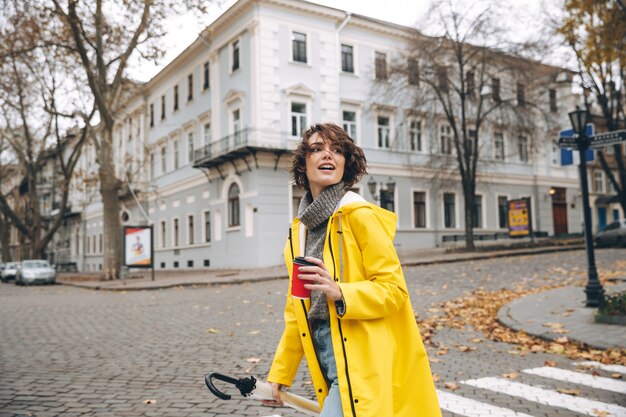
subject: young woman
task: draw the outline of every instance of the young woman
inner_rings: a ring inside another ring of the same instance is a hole
[[[285,327],[267,379],[274,388],[274,401],[264,401],[265,405],[282,405],[278,395],[279,389],[291,385],[302,358],[306,358],[321,409],[321,417],[437,417],[441,414],[426,352],[417,327],[402,269],[393,244],[396,222],[396,215],[368,202],[354,192],[345,192],[366,173],[366,160],[363,152],[340,126],[327,123],[314,125],[306,131],[292,158],[291,174],[296,184],[307,189],[291,227],[284,253],[288,271],[291,276],[293,258],[303,256],[316,266],[301,266],[299,278],[311,281],[304,286],[312,290],[310,299],[291,298],[291,279],[285,307]]]

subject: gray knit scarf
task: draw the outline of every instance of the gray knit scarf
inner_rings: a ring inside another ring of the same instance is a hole
[[[328,221],[330,217],[334,212],[345,193],[344,183],[340,182],[327,188],[315,199],[313,199],[311,193],[307,192],[302,199],[298,211],[298,217],[307,229],[307,234],[305,246],[305,256],[309,256],[322,259]],[[311,296],[311,307],[309,313],[309,320],[320,319],[325,320],[329,319],[329,313],[326,295],[321,291],[313,290]]]

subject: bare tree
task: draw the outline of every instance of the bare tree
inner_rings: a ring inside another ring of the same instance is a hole
[[[451,180],[460,182],[464,199],[465,240],[467,249],[474,249],[474,232],[476,211],[475,200],[477,179],[489,162],[484,153],[488,128],[496,126],[531,140],[535,123],[542,113],[537,104],[540,94],[548,82],[553,81],[559,70],[518,56],[519,52],[530,49],[531,45],[520,46],[498,41],[503,38],[503,33],[491,8],[487,7],[479,11],[468,10],[458,11],[450,0],[435,4],[425,19],[436,25],[440,33],[429,37],[416,30],[408,46],[392,64],[389,77],[390,81],[382,87],[397,97],[407,97],[415,112],[421,114],[433,114],[444,119],[450,132],[435,132],[438,141],[431,154],[431,166]],[[528,142],[527,148],[530,153],[534,145]],[[529,158],[528,154],[519,157]]]
[[[57,77],[64,71],[57,47],[37,45],[37,34],[35,16],[17,7],[12,8],[3,31],[0,60],[0,141],[7,146],[5,153],[13,156],[14,165],[20,168],[16,171],[23,174],[19,189],[25,204],[15,204],[15,195],[11,205],[5,195],[0,192],[0,209],[4,222],[13,225],[28,242],[28,248],[22,248],[28,257],[44,258],[46,248],[59,228],[67,209],[69,184],[83,144],[89,132],[89,123],[94,114],[64,113],[59,105],[59,96],[66,91]],[[42,170],[48,163],[52,163],[53,169],[60,174],[53,186],[58,190],[61,197],[57,214],[41,212],[39,189],[42,177]],[[85,125],[71,137],[65,134],[64,124],[66,119],[74,123],[81,119]]]
[[[626,11],[622,2],[606,1],[590,1],[584,2],[568,0],[565,3],[565,15],[556,22],[556,30],[565,40],[575,55],[580,84],[585,92],[585,105],[592,115],[598,115],[599,121],[607,131],[611,131],[626,128],[625,103],[624,93],[626,86]],[[617,194],[623,212],[626,213],[626,155],[621,144],[612,145],[613,158],[607,158],[605,149],[598,149],[599,162]]]
[[[133,54],[139,54],[143,60],[158,60],[164,53],[159,42],[164,34],[163,26],[165,19],[190,10],[205,12],[210,0],[97,0],[86,2],[75,0],[48,0],[52,3],[49,11],[55,31],[49,33],[48,42],[62,43],[84,72],[96,106],[102,127],[97,143],[100,189],[103,205],[104,235],[104,269],[105,279],[119,278],[122,257],[121,250],[121,233],[119,193],[122,187],[122,180],[116,176],[113,158],[113,130],[116,122],[115,115],[121,109],[128,86],[126,75],[128,64]],[[58,38],[58,32],[66,36]]]

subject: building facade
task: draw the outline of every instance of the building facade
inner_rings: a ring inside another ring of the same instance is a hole
[[[128,99],[119,115],[114,137],[118,177],[126,183],[120,216],[125,225],[153,225],[156,269],[223,268],[250,268],[281,264],[283,245],[303,191],[294,187],[286,169],[292,149],[296,146],[302,130],[312,123],[329,120],[342,126],[365,151],[370,172],[354,188],[366,199],[397,212],[398,230],[395,243],[399,251],[442,246],[445,237],[464,234],[463,198],[458,175],[441,173],[432,157],[444,153],[450,130],[437,108],[416,112],[409,102],[398,97],[378,96],[372,92],[380,72],[409,42],[415,30],[300,0],[240,0],[201,33],[178,57]],[[509,126],[488,126],[482,151],[484,163],[478,178],[474,227],[477,235],[507,232],[506,200],[531,197],[533,229],[549,235],[581,232],[582,216],[576,167],[561,165],[556,140],[561,126],[568,126],[567,110],[573,108],[577,98],[571,94],[571,83],[555,83],[538,104],[553,122],[539,121],[538,138],[525,138]],[[88,147],[81,162],[82,178],[73,207],[82,207],[82,220],[70,233],[70,256],[84,272],[102,269],[102,208],[97,192],[95,148]],[[515,80],[503,80],[503,95],[508,83],[515,86]]]

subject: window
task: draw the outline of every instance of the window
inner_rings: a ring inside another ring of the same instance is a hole
[[[150,178],[153,179],[155,178],[156,167],[155,156],[153,152],[151,153],[150,154]]]
[[[233,72],[240,68],[240,53],[239,42],[238,40],[232,43],[232,70]]]
[[[211,143],[211,125],[210,123],[206,123],[204,126],[204,145],[207,146]]]
[[[492,91],[493,99],[498,102],[501,100],[500,93],[500,79],[498,78],[493,78],[492,81]]]
[[[233,129],[234,139],[235,145],[236,145],[240,144],[241,140],[241,126],[240,111],[239,109],[232,111],[233,121]]]
[[[386,54],[381,52],[375,52],[375,76],[376,80],[382,81],[387,80],[387,69]]]
[[[306,34],[301,33],[297,32],[292,32],[292,58],[294,62],[307,63],[306,38]]]
[[[559,147],[557,141],[553,141],[552,144],[552,164],[555,165],[560,165],[560,156],[561,152]]]
[[[414,212],[414,228],[426,228],[426,196],[425,192],[413,192]]]
[[[550,112],[555,113],[558,111],[557,104],[557,93],[555,89],[550,89],[549,92],[549,106]]]
[[[452,131],[450,125],[441,125],[440,128],[440,153],[447,155],[451,155],[452,151]]]
[[[475,195],[474,198],[474,210],[472,222],[472,227],[475,228],[481,228],[483,227],[482,220],[482,196],[480,195]]]
[[[519,160],[522,162],[528,162],[528,142],[527,137],[521,135],[518,139],[518,150]]]
[[[166,99],[165,95],[162,95],[161,98],[161,120],[165,120],[166,116]]]
[[[419,67],[417,59],[413,58],[409,58],[407,68],[408,66],[408,81],[410,85],[415,85],[415,86],[419,85]]]
[[[389,117],[378,116],[377,120],[378,146],[380,148],[390,148],[390,121]]]
[[[342,114],[343,124],[343,128],[346,132],[352,139],[356,141],[357,132],[356,117],[356,112],[350,111],[343,111]]]
[[[154,103],[151,103],[150,106],[150,127],[154,127]]]
[[[306,104],[298,103],[291,103],[291,135],[298,138],[306,127],[307,120],[306,119]]]
[[[455,198],[455,193],[443,193],[444,213],[444,228],[456,228],[456,221]]]
[[[161,173],[164,174],[167,172],[167,153],[166,148],[164,145],[161,149]]]
[[[498,224],[499,228],[503,229],[508,227],[508,198],[505,196],[498,196]]]
[[[240,225],[240,204],[239,197],[240,191],[239,187],[236,183],[232,183],[230,187],[228,193],[228,223],[229,227],[234,227]]]
[[[349,45],[341,44],[341,57],[342,71],[349,73],[354,73],[354,60],[353,47]]]
[[[605,192],[604,181],[604,173],[601,171],[594,171],[594,188],[597,194],[598,193],[603,193]]]
[[[175,111],[179,109],[179,92],[178,85],[174,86],[174,106],[173,110]]]
[[[99,253],[103,253],[103,234],[99,234]]]
[[[194,135],[191,131],[188,135],[188,160],[190,164],[193,163],[194,159]]]
[[[502,133],[497,131],[494,135],[494,150],[495,154],[494,156],[496,160],[501,160],[502,162],[505,158],[504,138]]]
[[[177,218],[173,219],[173,245],[174,247],[178,247],[179,245],[179,220],[180,219]]]
[[[189,74],[187,79],[188,83],[188,91],[187,100],[188,102],[193,100],[193,74]]]
[[[448,71],[447,67],[443,66],[438,66],[437,69],[437,79],[438,87],[441,92],[447,93],[448,91]]]
[[[474,129],[469,129],[468,134],[468,136],[465,143],[465,147],[464,151],[469,153],[470,157],[474,157],[472,156],[476,154],[475,153],[477,142],[477,131]]]
[[[177,139],[173,141],[173,159],[174,157],[173,165],[173,169],[176,170],[179,168],[179,140]]]
[[[203,68],[203,90],[204,90],[208,89],[210,85],[209,78],[209,62],[205,62]]]
[[[164,248],[167,246],[166,243],[166,223],[165,221],[161,221],[160,224],[160,228],[161,234],[160,232],[161,242],[161,247]]]
[[[204,231],[205,235],[204,236],[205,242],[210,242],[211,240],[211,228],[210,211],[205,211],[204,214]]]
[[[409,130],[410,150],[413,151],[422,152],[421,126],[421,121],[415,120],[411,120],[409,126]]]
[[[188,243],[189,245],[193,245],[195,243],[194,216],[189,214],[188,219]]]
[[[475,79],[474,72],[469,70],[466,74],[466,90],[467,96],[472,97],[474,96],[475,92]]]
[[[518,106],[523,107],[526,105],[525,96],[525,85],[521,83],[517,83],[516,96],[517,94],[517,102]]]

